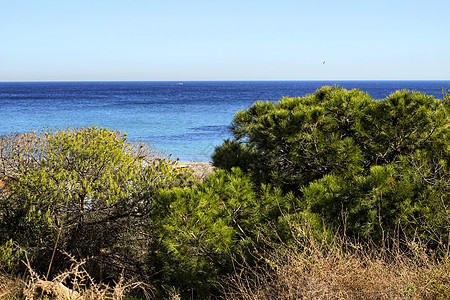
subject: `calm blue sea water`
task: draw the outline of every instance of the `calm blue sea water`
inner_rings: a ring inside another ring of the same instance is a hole
[[[182,160],[209,161],[214,148],[230,135],[227,129],[236,111],[247,108],[256,100],[266,100],[275,101],[284,96],[303,96],[314,91],[324,85],[338,84],[346,89],[357,88],[369,93],[374,99],[381,99],[398,89],[413,89],[442,99],[442,89],[450,90],[450,81],[274,81],[252,82],[166,82],[0,82],[0,134],[12,132],[23,132],[35,129],[96,126],[127,132],[129,138],[147,141],[160,150],[173,154],[173,158],[178,157]]]

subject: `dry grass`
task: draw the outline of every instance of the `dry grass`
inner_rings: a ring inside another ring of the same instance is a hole
[[[19,296],[23,294],[23,292],[24,282],[18,278],[14,278],[10,276],[6,275],[0,275],[0,299],[22,299],[24,298]]]
[[[0,276],[0,299],[23,299],[27,300],[38,299],[57,299],[78,300],[97,299],[101,300],[106,299],[117,300],[125,298],[128,292],[133,290],[140,289],[145,298],[149,299],[149,286],[133,280],[125,280],[122,275],[119,280],[113,287],[103,284],[95,283],[88,273],[83,268],[85,261],[78,262],[74,260],[70,269],[63,272],[51,280],[47,280],[43,277],[38,275],[30,266],[28,262],[26,263],[29,273],[29,275],[26,280],[22,280],[10,277],[6,275]]]
[[[224,292],[225,299],[446,299],[450,298],[450,258],[446,256],[439,260],[432,253],[428,252],[417,242],[411,241],[407,242],[403,251],[398,245],[389,249],[349,242],[343,238],[335,237],[332,243],[315,239],[310,231],[295,228],[296,240],[292,245],[272,245],[274,250],[263,253],[255,253],[261,263],[256,266],[243,263],[236,267],[236,273],[229,278],[229,284]],[[148,286],[136,281],[125,281],[123,277],[112,287],[96,283],[83,268],[84,261],[79,262],[73,261],[72,267],[49,281],[35,273],[27,263],[29,274],[26,281],[0,275],[0,299],[124,299],[129,291],[140,288],[145,292],[146,298],[150,298]],[[181,299],[175,291],[169,295],[169,299]]]
[[[255,267],[244,263],[239,269],[229,280],[232,286],[225,291],[226,298],[239,299],[446,299],[450,298],[450,261],[448,257],[438,260],[421,248],[419,243],[408,242],[408,250],[400,251],[399,246],[394,246],[392,250],[380,249],[370,246],[350,243],[344,239],[335,238],[332,244],[323,241],[319,242],[313,238],[311,233],[297,229],[297,238],[295,244],[290,246],[283,245],[275,250],[261,255],[263,263]]]

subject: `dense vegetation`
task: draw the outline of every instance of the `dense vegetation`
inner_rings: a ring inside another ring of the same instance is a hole
[[[235,139],[226,141],[212,156],[216,167],[229,169],[237,165],[251,176],[253,181],[259,183],[269,183],[282,189],[284,193],[294,193],[298,198],[300,208],[323,217],[326,224],[348,235],[369,238],[379,241],[388,233],[393,233],[399,227],[410,236],[417,232],[423,234],[423,238],[438,242],[438,237],[446,237],[448,230],[449,165],[450,159],[449,144],[450,104],[448,98],[441,101],[417,92],[399,91],[380,101],[371,99],[369,95],[357,90],[349,91],[335,87],[324,87],[312,95],[300,98],[285,98],[276,103],[268,102],[258,102],[248,109],[235,114],[232,128]]]
[[[399,91],[382,100],[375,100],[359,90],[348,91],[337,87],[323,87],[314,94],[298,98],[283,98],[278,103],[258,102],[235,115],[232,125],[234,138],[217,147],[212,158],[217,170],[201,181],[169,159],[164,159],[145,144],[129,144],[124,134],[94,127],[12,135],[0,137],[0,268],[9,275],[19,275],[31,269],[49,279],[55,278],[74,289],[77,285],[56,275],[73,265],[89,274],[88,286],[95,287],[94,282],[113,284],[121,281],[121,277],[134,278],[151,285],[153,296],[158,298],[176,295],[199,298],[223,296],[242,298],[322,298],[359,297],[363,286],[356,283],[371,282],[384,293],[370,297],[433,297],[450,293],[449,242],[450,206],[450,96],[438,100],[417,92]],[[344,277],[332,276],[333,270],[341,274],[350,272],[356,285],[339,289],[335,285],[348,285]],[[390,277],[381,283],[375,283],[379,274]]]

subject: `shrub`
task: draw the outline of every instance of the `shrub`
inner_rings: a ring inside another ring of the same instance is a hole
[[[237,141],[227,139],[221,146],[216,148],[212,156],[212,161],[213,159],[215,165],[221,168],[226,170],[230,170],[237,167],[243,170],[248,170],[252,162],[252,153],[248,152],[249,148],[244,146],[243,144]]]
[[[192,189],[178,188],[162,192],[162,197],[158,199],[158,207],[155,211],[158,215],[153,216],[150,226],[151,235],[157,236],[149,254],[149,263],[160,275],[159,282],[168,287],[175,286],[179,288],[181,295],[189,296],[193,294],[201,297],[205,297],[217,291],[217,287],[220,282],[220,277],[233,271],[233,266],[231,258],[234,253],[241,252],[248,258],[252,260],[252,251],[264,246],[260,237],[261,233],[277,241],[283,233],[282,211],[288,211],[295,202],[292,195],[282,196],[280,189],[275,189],[268,185],[264,185],[259,189],[255,189],[249,177],[244,175],[240,169],[234,168],[228,172],[220,170],[213,173],[199,185]]]
[[[117,276],[123,268],[132,273],[144,268],[142,252],[148,242],[141,238],[144,226],[147,222],[155,199],[158,195],[159,190],[189,183],[189,176],[182,170],[173,168],[173,163],[160,158],[154,159],[151,152],[143,147],[133,147],[126,141],[126,137],[123,133],[93,127],[70,130],[56,130],[33,136],[25,151],[8,151],[9,156],[2,157],[2,161],[11,162],[15,158],[14,168],[5,169],[12,179],[8,187],[8,192],[3,194],[0,203],[2,210],[0,225],[2,244],[11,239],[32,254],[38,271],[44,271],[48,265],[53,248],[56,243],[59,249],[67,251],[79,259],[90,258],[87,264],[88,271],[101,281],[106,279],[104,274],[113,274]],[[64,260],[54,264],[56,270],[64,267]],[[28,135],[19,136],[19,140],[28,139]]]
[[[449,228],[432,216],[431,210],[446,208],[450,202],[448,189],[449,175],[448,171],[450,138],[449,131],[448,96],[438,100],[418,92],[398,91],[380,101],[371,99],[369,95],[357,90],[348,91],[337,86],[320,88],[315,94],[297,98],[284,98],[276,103],[258,102],[245,111],[239,111],[234,117],[232,125],[234,139],[216,148],[212,161],[216,166],[227,169],[232,167],[233,159],[222,160],[222,156],[236,158],[246,154],[247,162],[235,163],[246,166],[245,170],[255,183],[269,183],[281,188],[285,193],[293,193],[301,199],[305,208],[323,217],[326,223],[354,235],[380,240],[385,233],[392,232],[400,226],[410,226],[406,230],[412,234],[420,223],[422,233],[432,230],[442,233]]]

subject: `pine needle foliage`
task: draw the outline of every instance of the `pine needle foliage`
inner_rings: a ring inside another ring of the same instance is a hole
[[[232,125],[234,138],[216,148],[213,160],[216,167],[230,169],[236,163],[257,183],[270,183],[288,193],[295,193],[309,211],[322,217],[326,223],[350,235],[380,240],[387,234],[392,234],[400,227],[412,235],[417,232],[436,243],[444,243],[436,237],[447,236],[448,226],[448,218],[450,175],[448,167],[450,160],[450,116],[448,112],[448,94],[442,101],[415,91],[398,91],[382,100],[374,100],[367,94],[358,90],[346,90],[337,86],[323,87],[309,96],[293,98],[284,98],[277,102],[257,102],[246,110],[239,111],[234,117]],[[235,158],[243,156],[243,152],[247,158],[246,162],[233,163]],[[440,218],[436,218],[434,212],[438,212]]]

